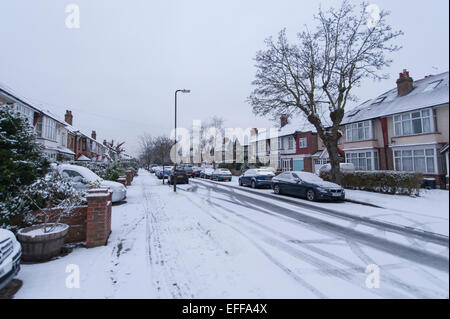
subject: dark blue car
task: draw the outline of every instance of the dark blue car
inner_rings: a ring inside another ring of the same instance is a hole
[[[310,201],[319,200],[345,200],[345,191],[340,185],[322,180],[321,178],[314,174],[306,172],[291,171],[293,172],[284,172],[272,179],[272,188],[276,194],[285,194],[303,197]]]
[[[268,170],[264,169],[248,169],[244,174],[240,176],[238,181],[240,186],[251,186],[252,188],[267,187],[271,187],[272,183],[272,179],[275,175],[274,173]]]

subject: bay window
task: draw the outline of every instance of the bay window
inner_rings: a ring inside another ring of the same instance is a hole
[[[394,130],[395,136],[402,136],[433,132],[433,128],[432,113],[430,109],[425,110],[412,112],[398,115],[394,116]]]
[[[357,170],[370,171],[377,170],[379,169],[378,150],[372,150],[370,151],[362,151],[346,152],[345,156],[347,163],[352,163]]]
[[[291,136],[289,136],[288,139],[288,149],[290,150],[294,149],[294,138]]]
[[[411,171],[425,173],[436,173],[436,167],[435,163],[436,157],[436,150],[433,148],[418,148],[415,149],[394,150],[394,166],[395,170],[400,171]]]
[[[349,124],[346,125],[346,141],[349,142],[357,141],[368,140],[373,138],[373,129],[372,122],[373,121],[369,120],[367,121]]]

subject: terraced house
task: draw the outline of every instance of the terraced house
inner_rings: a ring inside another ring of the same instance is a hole
[[[354,164],[357,169],[364,170],[389,170],[422,172],[425,176],[435,178],[437,183],[441,185],[445,184],[446,169],[445,158],[444,154],[448,154],[449,128],[449,72],[434,75],[430,75],[416,81],[411,77],[408,71],[404,70],[396,81],[397,86],[391,90],[363,103],[346,114],[342,122],[342,138],[339,146],[345,153],[345,160]]]
[[[20,113],[27,118],[30,125],[35,132],[37,141],[43,145],[45,155],[52,161],[73,160],[75,155],[76,154],[67,148],[67,141],[68,131],[64,122],[63,122],[50,112],[37,107],[27,101],[22,97],[20,97],[10,89],[4,87],[0,87],[0,105],[7,105]]]
[[[254,150],[257,157],[260,161],[263,158],[270,160],[270,165],[280,171],[301,171],[314,172],[322,165],[329,161],[328,154],[322,141],[313,127],[304,121],[300,121],[289,123],[287,117],[282,116],[280,119],[280,128],[278,129],[255,131],[250,140],[250,147]]]

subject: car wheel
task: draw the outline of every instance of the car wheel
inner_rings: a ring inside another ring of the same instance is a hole
[[[252,179],[251,186],[251,187],[255,189],[256,187],[256,182],[253,180]]]
[[[281,190],[279,185],[277,184],[275,185],[274,185],[273,189],[275,194],[281,194]]]
[[[315,197],[315,193],[313,189],[308,189],[306,193],[306,196],[307,200],[312,201],[314,201],[316,196]]]

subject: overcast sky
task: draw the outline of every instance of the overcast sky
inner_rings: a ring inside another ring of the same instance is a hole
[[[215,115],[224,118],[226,127],[265,127],[272,124],[267,119],[255,117],[245,100],[252,90],[251,83],[255,74],[254,61],[256,51],[264,47],[264,39],[275,35],[284,27],[291,36],[311,24],[320,4],[325,8],[339,5],[341,1],[265,0],[190,1],[146,0],[0,0],[0,82],[31,101],[53,111],[63,118],[66,109],[72,109],[74,116],[74,126],[88,134],[95,129],[99,140],[108,139],[124,141],[128,152],[136,156],[138,145],[137,138],[145,132],[153,135],[168,134],[173,126],[174,90],[180,88],[192,89],[192,93],[179,96],[179,126],[190,127],[193,119],[206,120]],[[356,91],[362,102],[394,87],[398,73],[406,67],[413,78],[418,79],[430,74],[449,71],[449,33],[448,0],[410,0],[392,1],[382,0],[372,2],[392,13],[388,20],[395,29],[401,29],[406,34],[397,42],[404,48],[393,55],[394,63],[387,71],[392,77],[384,82],[367,81]],[[80,9],[80,29],[66,29],[66,5],[76,3]]]

